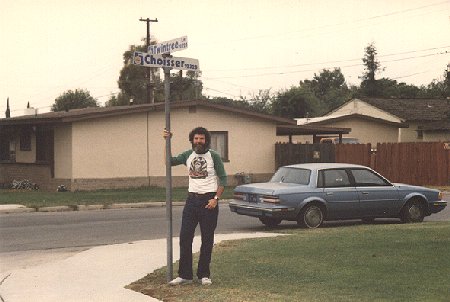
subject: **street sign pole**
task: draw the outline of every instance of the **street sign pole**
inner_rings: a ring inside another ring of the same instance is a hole
[[[167,282],[171,281],[173,278],[173,244],[172,240],[173,236],[172,219],[172,186],[171,163],[171,136],[169,135],[166,139],[166,216],[168,225],[167,244]],[[165,129],[170,132],[170,75],[171,67],[164,67],[164,77],[165,99]]]
[[[174,57],[170,55],[170,51],[179,51],[188,48],[187,36],[183,37],[160,43],[160,44],[148,46],[147,53],[134,51],[132,64],[140,66],[163,68],[164,72],[165,115],[165,129],[170,133],[170,71],[174,69],[180,70],[180,79],[182,74],[181,70],[199,71],[199,63],[197,59],[180,57]],[[173,278],[173,237],[172,214],[172,184],[171,161],[171,136],[166,136],[166,217],[168,226],[167,243],[167,281],[170,282]]]

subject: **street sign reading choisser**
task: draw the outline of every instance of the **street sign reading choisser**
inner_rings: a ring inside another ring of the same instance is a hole
[[[199,62],[197,59],[178,57],[171,57],[169,56],[165,57],[161,55],[152,55],[147,53],[135,51],[133,57],[133,64],[148,67],[162,67],[160,68],[169,67],[175,69],[184,70],[199,71]]]

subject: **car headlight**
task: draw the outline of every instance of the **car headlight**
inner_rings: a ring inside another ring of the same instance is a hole
[[[280,203],[280,200],[278,196],[268,195],[263,195],[260,199],[261,202],[272,203],[276,204]]]
[[[443,194],[444,193],[440,192],[438,194],[438,200],[442,200],[443,198]]]

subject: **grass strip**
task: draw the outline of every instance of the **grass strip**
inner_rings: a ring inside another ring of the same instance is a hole
[[[107,205],[115,203],[130,203],[160,201],[165,201],[166,197],[166,189],[161,187],[145,187],[143,188],[109,190],[86,191],[70,192],[49,192],[21,190],[0,190],[0,204],[21,204],[30,207],[64,206],[83,205],[93,205],[98,204]],[[187,187],[172,188],[172,201],[185,201],[188,191]],[[222,198],[231,198],[232,194],[232,188],[226,188],[225,192]]]

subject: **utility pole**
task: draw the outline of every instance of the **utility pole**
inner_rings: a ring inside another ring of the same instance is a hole
[[[153,91],[154,85],[150,68],[146,68],[146,79],[147,85],[146,83],[147,89],[147,103],[154,103],[154,95]],[[148,49],[148,47],[150,44],[150,23],[153,22],[158,22],[157,18],[152,20],[153,19],[145,18],[147,19],[140,18],[139,21],[142,21],[147,23],[147,29],[146,48],[147,46],[146,53]]]
[[[5,112],[5,114],[6,118],[10,118],[10,111],[9,100],[9,96],[7,99],[7,108]]]

